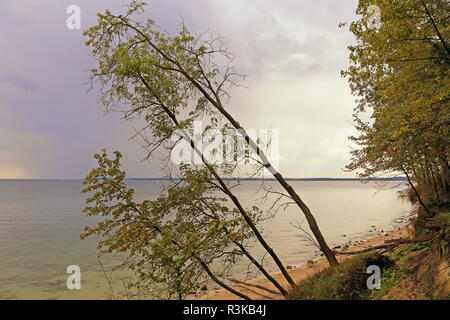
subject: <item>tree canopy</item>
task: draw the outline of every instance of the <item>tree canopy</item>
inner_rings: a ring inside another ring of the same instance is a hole
[[[449,182],[448,150],[449,96],[450,90],[449,67],[450,62],[449,39],[450,3],[444,0],[369,1],[361,0],[356,13],[363,15],[360,19],[351,23],[349,28],[356,38],[356,44],[349,46],[351,66],[341,74],[348,78],[352,92],[358,97],[354,118],[359,135],[350,137],[358,147],[352,151],[352,160],[346,169],[359,170],[361,177],[370,177],[390,173],[407,175],[408,179],[419,185],[424,201],[448,202]],[[367,10],[371,4],[380,7],[381,23],[377,28],[370,28]]]

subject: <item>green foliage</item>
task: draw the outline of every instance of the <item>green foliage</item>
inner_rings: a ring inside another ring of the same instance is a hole
[[[415,251],[418,251],[428,247],[431,245],[431,241],[423,241],[425,242],[421,242],[407,245],[403,247],[398,249],[391,254],[390,258],[394,261],[399,261],[411,253]]]
[[[226,51],[221,38],[209,39],[193,36],[184,25],[176,36],[172,36],[156,28],[153,19],[142,19],[145,3],[133,0],[124,15],[115,15],[108,10],[98,16],[98,23],[84,32],[88,40],[84,43],[91,48],[91,52],[98,62],[98,66],[91,70],[91,76],[88,82],[92,85],[97,84],[101,87],[101,101],[108,111],[119,111],[124,113],[127,119],[143,119],[148,124],[144,127],[150,131],[151,136],[158,140],[154,145],[166,143],[176,129],[192,130],[193,121],[197,119],[209,119],[213,128],[218,126],[217,112],[213,112],[210,102],[203,94],[202,89],[212,97],[218,98],[229,94],[228,89],[234,85],[234,79],[237,75],[233,70],[231,63],[233,59],[232,54]],[[223,63],[223,67],[214,61],[217,57]],[[174,121],[175,116],[179,119]]]
[[[231,253],[223,251],[221,256],[226,262],[220,273],[226,272],[237,256],[244,254],[281,292],[285,291],[276,280],[268,276],[265,268],[254,259],[242,243],[249,238],[248,228],[250,228],[260,244],[274,260],[288,281],[293,283],[279,259],[256,227],[261,215],[260,210],[256,207],[246,210],[221,176],[237,176],[236,164],[215,165],[207,154],[203,154],[198,142],[199,135],[194,136],[194,120],[209,122],[208,129],[218,129],[223,122],[245,136],[246,152],[259,150],[258,155],[267,168],[267,159],[255,142],[245,134],[240,125],[225,109],[221,98],[228,98],[231,90],[243,76],[235,72],[233,67],[234,55],[228,51],[222,37],[216,37],[208,33],[193,36],[183,24],[180,32],[174,36],[158,30],[153,20],[142,17],[144,3],[132,0],[124,15],[116,15],[107,10],[98,16],[97,24],[85,31],[86,43],[99,66],[92,69],[88,82],[91,86],[100,85],[101,100],[107,111],[118,111],[124,113],[124,118],[138,121],[141,127],[134,136],[148,152],[146,160],[156,152],[163,157],[163,166],[170,175],[178,170],[169,156],[182,138],[188,141],[192,152],[202,161],[203,169],[192,169],[192,176],[197,178],[211,174],[218,183],[213,182],[211,176],[202,182],[204,188],[200,194],[212,206],[198,205],[192,207],[197,195],[188,193],[196,190],[176,189],[177,197],[186,194],[183,202],[173,201],[170,194],[164,198],[164,212],[188,208],[193,212],[200,212],[215,221],[213,230],[199,229],[199,239],[206,234],[217,240],[215,249],[225,248],[225,235],[218,236],[219,231],[226,235],[227,242],[236,246]],[[184,183],[193,184],[194,179],[190,180],[191,170],[184,165],[181,169],[180,179]],[[210,199],[212,191],[222,192],[234,209],[230,209],[223,198]],[[178,244],[183,248],[191,244],[183,237]],[[260,164],[251,165],[253,174],[263,168]],[[210,241],[211,248],[200,252],[212,254],[215,241]],[[211,259],[195,255],[195,257],[208,265]],[[163,210],[153,202],[148,202],[152,210]],[[171,219],[165,221],[158,228],[170,226]],[[219,281],[208,272],[213,280],[225,287],[224,283]],[[194,243],[198,243],[197,235],[193,235]],[[242,216],[238,222],[237,211]],[[152,252],[157,252],[160,247],[155,247]],[[308,222],[315,222],[310,216]],[[98,208],[99,213],[106,208]],[[237,157],[236,147],[233,155]],[[179,228],[185,224],[174,225]]]
[[[406,262],[399,267],[393,265],[383,270],[380,283],[380,290],[372,290],[369,297],[371,299],[376,299],[380,298],[384,296],[388,293],[390,289],[397,285],[403,280],[405,279],[407,270],[406,267]]]
[[[343,261],[339,266],[332,268],[328,268],[314,276],[301,282],[293,295],[295,299],[304,300],[355,300],[368,299],[372,291],[367,288],[367,279],[369,276],[366,272],[368,266],[373,265],[379,266],[382,270],[382,274],[392,266],[392,262],[386,257],[381,255],[376,252],[369,252]]]
[[[403,280],[405,279],[408,273],[408,255],[413,252],[418,251],[430,247],[432,241],[426,241],[422,242],[410,244],[396,250],[391,254],[389,258],[397,263],[392,265],[386,269],[382,273],[381,282],[381,286],[380,290],[375,290],[371,293],[370,297],[373,299],[377,299],[385,296],[389,291],[389,290],[397,285]]]
[[[146,200],[139,202],[134,199],[134,191],[125,184],[125,172],[120,169],[121,153],[116,151],[114,159],[109,159],[105,149],[101,154],[95,154],[99,166],[89,173],[84,182],[86,186],[82,192],[90,195],[86,200],[86,206],[83,212],[88,216],[100,216],[105,218],[93,227],[86,227],[81,237],[82,239],[92,235],[98,235],[100,239],[98,246],[101,254],[110,253],[125,253],[127,258],[123,265],[134,271],[138,279],[130,285],[149,292],[157,285],[166,288],[167,298],[175,296],[184,297],[198,286],[205,271],[204,265],[209,266],[220,263],[222,267],[217,276],[224,275],[243,253],[230,247],[236,243],[242,243],[251,237],[250,229],[243,221],[237,210],[229,208],[225,199],[215,196],[211,190],[212,178],[207,169],[195,170],[185,166],[180,167],[184,180],[172,186],[155,200]],[[258,210],[248,211],[256,222],[260,214]]]
[[[187,140],[197,156],[204,157],[194,144],[197,137],[193,137],[193,124],[195,120],[210,121],[208,128],[218,129],[220,122],[219,112],[210,106],[214,103],[219,106],[221,97],[228,95],[237,75],[232,68],[233,55],[227,51],[221,38],[194,37],[185,26],[174,36],[159,30],[152,19],[145,19],[143,15],[145,3],[132,0],[123,15],[117,15],[108,10],[98,14],[97,24],[85,31],[86,43],[97,62],[97,67],[92,69],[88,82],[89,86],[99,85],[101,94],[100,100],[106,111],[121,111],[126,119],[137,120],[142,127],[138,129],[135,137],[148,152],[147,159],[156,151],[163,156],[163,165],[171,176],[174,171],[180,180],[157,199],[138,203],[133,199],[134,191],[128,188],[123,181],[125,173],[119,169],[119,159],[109,160],[105,152],[96,156],[99,162],[99,168],[93,170],[85,181],[88,186],[83,192],[95,192],[94,197],[88,198],[85,214],[104,216],[109,219],[86,231],[83,235],[99,234],[102,238],[98,248],[107,252],[126,252],[130,258],[125,263],[139,275],[140,286],[145,285],[149,290],[154,282],[166,285],[170,296],[174,293],[183,296],[197,285],[205,271],[216,281],[230,272],[231,266],[244,254],[249,257],[246,247],[249,238],[254,234],[262,213],[256,206],[248,209],[236,204],[236,198],[224,183],[213,181],[220,179],[218,172],[229,174],[231,169],[204,162],[203,166],[182,166],[174,168],[168,155],[183,137]],[[217,266],[218,271],[211,273],[211,265]],[[177,134],[180,139],[173,139]]]

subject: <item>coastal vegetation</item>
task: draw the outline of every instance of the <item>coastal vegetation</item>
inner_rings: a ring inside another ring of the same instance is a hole
[[[398,245],[393,249],[381,251],[376,249],[358,254],[345,260],[336,268],[326,268],[299,283],[296,289],[290,291],[288,298],[296,300],[367,300],[390,299],[403,300],[408,299],[450,299],[450,286],[448,274],[448,255],[442,255],[437,237],[434,237],[427,241],[414,241],[408,244]],[[376,289],[369,289],[366,282],[368,278],[366,271],[370,265],[375,265],[381,268],[380,288]]]
[[[350,67],[341,74],[350,81],[351,90],[358,98],[353,117],[358,134],[349,138],[356,144],[347,170],[354,171],[363,179],[405,176],[410,188],[403,195],[416,205],[412,239],[396,239],[378,247],[357,252],[339,264],[336,255],[344,253],[331,250],[321,232],[312,212],[285,178],[274,168],[260,143],[251,137],[226,106],[227,99],[243,77],[233,67],[234,55],[226,49],[223,39],[206,33],[194,37],[183,24],[179,34],[173,36],[157,29],[152,19],[142,19],[145,3],[132,0],[123,15],[116,15],[107,10],[98,16],[97,24],[85,31],[86,41],[98,65],[90,71],[89,86],[99,86],[101,94],[100,100],[108,112],[117,111],[123,113],[124,118],[142,124],[136,135],[150,157],[156,152],[164,155],[162,163],[170,184],[156,200],[136,201],[134,191],[125,184],[126,173],[121,169],[122,154],[116,150],[112,159],[105,150],[95,156],[98,164],[85,179],[83,192],[89,194],[84,211],[87,216],[98,216],[104,218],[95,226],[86,228],[82,238],[94,235],[101,236],[98,246],[100,253],[122,253],[127,257],[123,265],[135,271],[137,278],[130,286],[146,290],[156,298],[183,299],[208,279],[243,299],[251,298],[230,284],[233,265],[244,258],[266,278],[280,296],[290,299],[382,299],[412,274],[409,257],[419,252],[429,268],[437,268],[441,260],[449,261],[449,195],[448,134],[450,81],[448,72],[450,57],[448,44],[450,3],[442,0],[375,1],[360,0],[356,12],[363,17],[347,25],[356,38],[356,43],[350,46]],[[247,153],[251,153],[259,160],[254,171],[269,170],[282,191],[266,191],[278,197],[268,212],[254,205],[247,207],[242,204],[232,185],[237,166],[214,163],[198,146],[193,126],[196,120],[208,121],[208,129],[233,129],[242,137]],[[266,240],[259,227],[259,223],[275,215],[277,202],[279,208],[285,205],[295,205],[304,216],[312,233],[301,229],[312,243],[322,252],[329,266],[309,279],[296,283],[279,257]],[[201,160],[201,164],[172,165],[169,154],[182,140],[187,141],[192,152]],[[288,286],[276,279],[250,251],[252,241],[258,243],[278,268]],[[378,265],[382,270],[382,288],[371,292],[366,285],[368,265]],[[369,28],[367,8],[376,4],[381,10],[381,24],[375,28]],[[421,280],[431,288],[438,282]],[[176,132],[182,132],[178,140],[171,139]],[[162,289],[157,292],[153,290],[155,283]]]
[[[412,223],[412,239],[399,239],[373,249],[385,250],[385,256],[381,256],[373,251],[348,260],[336,268],[330,268],[301,283],[293,293],[295,299],[347,299],[412,298],[407,295],[387,295],[390,290],[409,277],[414,277],[414,286],[426,293],[421,298],[449,298],[449,276],[439,280],[432,277],[440,272],[437,267],[443,260],[443,268],[448,269],[450,236],[449,231],[449,180],[448,147],[450,139],[448,128],[449,119],[450,63],[449,36],[450,6],[449,1],[433,0],[385,1],[360,0],[357,11],[361,18],[349,24],[343,23],[342,27],[348,26],[356,39],[356,44],[349,46],[351,66],[341,74],[348,79],[352,91],[358,98],[353,117],[359,134],[349,138],[358,146],[352,152],[352,161],[346,168],[350,171],[356,171],[361,178],[405,175],[410,187],[405,191],[405,195],[416,207]],[[382,266],[381,290],[369,291],[361,277],[368,262],[375,258],[382,259],[374,263]],[[378,26],[372,27],[368,10],[370,6],[377,6],[381,14]],[[412,271],[408,258],[415,251],[421,252]],[[438,281],[444,282],[444,290],[435,287]],[[428,268],[424,273],[417,272],[421,268]],[[414,291],[411,287],[403,289]]]
[[[439,207],[448,205],[449,187],[449,178],[448,149],[450,138],[448,128],[449,114],[450,74],[449,24],[450,6],[448,1],[435,0],[387,1],[372,1],[360,0],[356,13],[362,14],[364,18],[350,23],[349,28],[356,38],[356,44],[349,46],[351,66],[341,74],[348,79],[352,91],[358,98],[353,117],[359,134],[350,138],[358,146],[352,152],[352,160],[346,169],[359,172],[360,177],[385,176],[389,174],[405,175],[417,200],[427,213],[431,214],[431,206]],[[381,17],[381,25],[377,28],[369,28],[366,11],[370,4],[380,7]]]
[[[124,184],[125,173],[120,170],[120,153],[116,151],[114,159],[109,159],[105,151],[95,156],[100,166],[87,175],[84,192],[94,192],[94,196],[88,199],[85,211],[88,215],[107,216],[105,220],[92,229],[88,228],[83,236],[98,234],[104,238],[98,245],[110,252],[125,252],[131,257],[142,257],[137,270],[141,277],[137,286],[149,279],[167,287],[169,297],[183,298],[199,284],[204,273],[219,285],[244,299],[248,298],[225,283],[224,278],[238,258],[245,258],[271,282],[283,296],[288,292],[248,250],[248,240],[255,239],[274,262],[292,289],[296,285],[281,260],[264,238],[257,226],[259,221],[269,218],[275,212],[264,212],[254,205],[246,209],[224,177],[234,177],[238,160],[234,166],[214,163],[199,147],[193,133],[195,120],[209,121],[208,127],[217,130],[234,129],[246,144],[246,151],[259,159],[255,171],[268,170],[278,182],[284,193],[276,192],[283,201],[287,199],[295,204],[304,215],[313,235],[309,237],[328,259],[330,265],[338,265],[334,254],[327,244],[310,210],[283,176],[273,167],[260,143],[252,138],[229,112],[224,101],[241,76],[233,70],[234,55],[226,49],[222,38],[209,35],[193,36],[184,25],[178,35],[171,36],[156,29],[153,20],[136,21],[144,11],[145,2],[131,1],[124,15],[114,15],[108,10],[98,16],[98,24],[85,31],[86,41],[98,63],[98,67],[91,69],[90,86],[99,84],[102,102],[107,111],[121,111],[125,118],[144,122],[143,128],[135,134],[148,152],[147,159],[156,151],[168,154],[184,139],[202,164],[173,166],[169,156],[162,161],[169,177],[176,177],[165,193],[155,201],[133,202],[133,191]],[[129,268],[136,269],[135,263],[127,259]],[[150,228],[151,234],[141,232],[139,228]],[[181,135],[175,142],[172,138],[177,132]],[[220,266],[216,273],[212,268],[212,264]],[[136,241],[134,234],[143,237]],[[159,269],[159,276],[153,273]]]
[[[291,294],[290,299],[311,300],[352,300],[365,299],[369,297],[372,291],[368,289],[366,282],[368,277],[366,270],[371,265],[378,265],[383,271],[392,269],[393,261],[386,257],[376,252],[372,252],[364,253],[352,258],[346,260],[337,267],[333,268],[327,268],[323,271],[299,283],[298,287]],[[381,281],[384,286],[385,281]]]

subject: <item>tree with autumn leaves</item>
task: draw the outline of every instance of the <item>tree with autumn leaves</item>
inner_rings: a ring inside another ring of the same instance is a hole
[[[350,138],[358,147],[352,151],[352,160],[346,169],[359,171],[361,177],[367,178],[391,173],[406,176],[417,198],[427,212],[431,206],[448,204],[449,195],[450,173],[448,161],[449,132],[450,56],[449,44],[450,38],[450,2],[443,0],[360,0],[357,11],[362,18],[351,23],[349,28],[356,38],[356,44],[349,46],[351,67],[341,73],[349,80],[352,93],[358,97],[354,118],[358,134]],[[377,6],[381,15],[377,27],[372,27],[368,11],[369,6]]]
[[[85,213],[92,216],[106,216],[96,227],[86,229],[83,237],[94,234],[102,236],[98,247],[103,252],[121,252],[129,255],[126,265],[139,274],[138,286],[160,284],[166,288],[171,298],[175,292],[180,299],[195,288],[205,275],[227,290],[245,299],[249,298],[227,284],[227,272],[238,259],[244,258],[273,285],[276,291],[267,287],[263,289],[286,296],[288,288],[295,288],[296,284],[279,257],[261,233],[258,222],[271,216],[254,206],[246,208],[233,190],[226,176],[232,177],[235,167],[210,162],[207,154],[199,148],[194,135],[194,122],[198,120],[209,121],[208,129],[233,129],[243,140],[248,152],[257,160],[259,170],[268,170],[278,182],[281,190],[277,196],[296,205],[303,214],[313,235],[308,237],[322,252],[332,267],[338,264],[334,253],[327,244],[311,211],[284,177],[274,168],[259,141],[252,138],[230,112],[226,104],[227,98],[242,76],[235,71],[233,65],[234,55],[227,50],[222,38],[206,34],[195,36],[183,25],[179,34],[172,36],[157,29],[151,19],[142,19],[145,3],[133,0],[122,15],[116,15],[107,10],[98,16],[98,24],[85,31],[86,41],[98,63],[97,67],[92,69],[88,84],[100,86],[100,100],[107,111],[121,111],[126,119],[144,123],[136,135],[150,156],[156,151],[169,154],[181,140],[185,140],[202,164],[171,168],[169,157],[164,160],[165,168],[176,172],[176,179],[171,179],[172,185],[156,200],[137,203],[133,196],[134,192],[124,183],[125,173],[120,168],[121,153],[117,152],[114,159],[110,159],[105,151],[95,156],[99,165],[86,177],[84,193],[95,194],[88,198]],[[262,262],[255,258],[249,250],[249,240],[256,242],[272,260],[282,274],[287,287],[272,277]],[[172,140],[175,133],[181,138]]]
[[[83,237],[95,234],[100,236],[99,248],[101,252],[128,254],[124,264],[136,272],[138,279],[132,284],[150,290],[157,284],[165,289],[168,298],[183,298],[199,284],[205,276],[231,292],[245,299],[250,298],[228,283],[232,266],[240,259],[245,259],[268,279],[280,295],[287,295],[287,287],[271,276],[265,266],[252,255],[249,245],[251,241],[258,243],[279,269],[289,288],[296,286],[277,254],[266,241],[257,224],[266,217],[260,209],[254,206],[248,208],[243,205],[224,176],[234,171],[210,162],[198,147],[193,132],[193,122],[199,119],[209,119],[209,128],[218,128],[221,123],[238,131],[263,168],[271,173],[283,191],[281,196],[297,206],[304,215],[313,234],[311,238],[333,267],[338,264],[335,256],[328,246],[310,210],[280,173],[272,165],[264,152],[229,111],[224,101],[241,76],[233,68],[234,55],[226,49],[221,38],[193,36],[184,25],[179,35],[171,36],[155,28],[153,20],[135,20],[144,10],[144,2],[132,1],[123,15],[115,15],[108,10],[98,16],[98,23],[84,32],[92,53],[99,65],[92,69],[89,84],[100,86],[101,100],[107,111],[121,111],[126,119],[144,122],[143,128],[137,132],[150,156],[157,150],[165,149],[170,152],[180,140],[174,142],[171,138],[175,132],[180,132],[193,151],[202,161],[201,165],[191,166],[183,165],[176,169],[177,175],[165,192],[155,200],[135,201],[133,190],[125,182],[125,172],[120,169],[121,154],[117,151],[111,160],[105,151],[95,156],[99,164],[86,178],[84,192],[90,194],[84,212],[90,216],[103,216],[105,220],[85,230]],[[448,204],[449,186],[448,146],[449,46],[449,5],[447,1],[429,0],[383,1],[361,0],[356,11],[363,16],[348,26],[356,38],[356,43],[349,47],[351,66],[341,74],[349,79],[352,92],[359,97],[353,117],[359,134],[350,138],[357,145],[347,169],[358,171],[363,178],[389,174],[405,174],[422,206],[428,210],[434,204]],[[373,29],[367,9],[374,4],[380,8],[381,23]]]

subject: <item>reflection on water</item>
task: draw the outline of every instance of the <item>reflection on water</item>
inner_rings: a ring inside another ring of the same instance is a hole
[[[114,296],[125,296],[123,285],[134,275],[125,270],[110,273],[112,266],[121,260],[120,257],[101,258],[108,277],[112,277],[113,289],[112,293],[97,260],[96,239],[80,240],[79,236],[85,225],[94,225],[96,218],[86,218],[81,212],[85,201],[80,194],[82,186],[81,181],[50,181],[0,180],[0,299],[105,299]],[[393,220],[398,218],[410,209],[410,205],[398,199],[397,191],[402,187],[395,187],[398,183],[391,182],[382,190],[374,183],[363,184],[352,181],[296,181],[291,183],[313,212],[324,235],[330,245],[336,245],[368,234],[374,224],[378,229],[389,230],[393,229]],[[303,216],[297,207],[292,206],[284,210],[280,210],[276,216],[261,226],[268,241],[279,255],[285,265],[297,264],[313,257],[316,250],[305,242],[300,231],[291,225],[303,222]],[[152,181],[129,181],[128,184],[136,190],[136,196],[138,200],[153,198],[160,192],[162,182]],[[261,193],[254,195],[260,188],[260,182],[246,181],[235,190],[244,204],[250,205],[255,204]],[[67,290],[66,285],[66,267],[74,264],[80,266],[82,273],[82,290]],[[246,271],[247,263],[243,261],[236,269],[237,274]],[[266,182],[264,187],[276,189],[276,182]],[[254,255],[262,255],[257,246],[253,249]],[[266,259],[268,269],[275,269],[271,263]],[[268,202],[261,207],[269,207]]]

